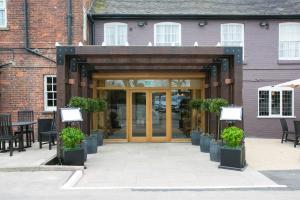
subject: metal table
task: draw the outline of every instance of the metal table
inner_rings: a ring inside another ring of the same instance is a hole
[[[23,136],[24,132],[24,128],[25,126],[26,142],[26,147],[25,145],[26,149],[27,147],[31,147],[31,141],[29,137],[29,126],[32,125],[36,124],[38,122],[34,121],[22,121],[18,122],[14,122],[13,121],[12,126],[19,127],[20,127],[20,135],[19,139],[20,139],[19,143],[20,147],[20,151],[25,151],[24,145],[24,141]]]

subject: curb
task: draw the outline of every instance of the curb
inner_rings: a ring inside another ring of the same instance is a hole
[[[0,168],[0,172],[14,172],[31,171],[71,171],[84,170],[84,166],[50,166],[40,165],[42,166],[30,167],[14,167]]]
[[[60,188],[62,189],[72,189],[79,181],[83,175],[83,170],[76,170],[69,178],[65,184]]]

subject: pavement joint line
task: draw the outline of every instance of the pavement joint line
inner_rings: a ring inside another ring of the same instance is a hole
[[[285,185],[274,185],[254,186],[189,186],[171,187],[167,187],[161,186],[163,187],[157,186],[150,187],[144,186],[122,187],[115,186],[113,187],[68,187],[70,186],[65,184],[62,188],[62,189],[69,190],[137,190],[135,191],[142,190],[190,190],[208,190],[221,189],[219,190],[226,189],[263,189],[282,188],[287,188],[287,186]]]

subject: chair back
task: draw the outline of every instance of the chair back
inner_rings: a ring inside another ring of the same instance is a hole
[[[56,113],[57,112],[53,111],[53,118],[51,124],[51,129],[52,131],[56,131]]]
[[[288,132],[288,126],[286,121],[287,120],[283,118],[281,119],[280,120],[280,121],[283,133],[284,132]]]
[[[21,121],[23,121],[27,122],[34,121],[34,112],[31,110],[26,110],[22,111],[18,111],[18,119],[19,123]]]
[[[294,121],[295,134],[298,136],[300,136],[300,121]]]
[[[43,132],[51,131],[52,119],[38,119],[38,133]]]
[[[13,136],[12,131],[12,126],[11,115],[9,114],[0,114],[0,138],[9,138]]]

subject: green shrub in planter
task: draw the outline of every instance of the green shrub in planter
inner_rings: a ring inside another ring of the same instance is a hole
[[[230,127],[226,128],[225,128],[221,136],[225,143],[225,145],[221,147],[220,152],[220,168],[225,168],[230,169],[241,170],[246,166],[245,155],[245,148],[243,144],[244,133],[243,130],[237,127],[233,126]]]
[[[214,113],[216,114],[217,118],[217,123],[218,121],[217,128],[217,132],[215,136],[216,141],[217,140],[221,139],[219,138],[220,136],[220,120],[221,108],[227,106],[228,106],[228,101],[226,99],[220,98],[214,98],[216,99],[211,99],[209,102],[209,109],[208,107],[209,112]]]
[[[68,127],[63,129],[60,135],[60,137],[63,143],[63,163],[67,165],[84,165],[84,149],[78,145],[83,141],[84,137],[84,134],[80,129],[71,127]]]
[[[194,99],[189,102],[189,104],[190,108],[196,111],[196,124],[195,129],[191,131],[191,137],[192,145],[200,145],[200,136],[201,132],[199,126],[199,113],[202,109],[203,111],[203,99]]]

